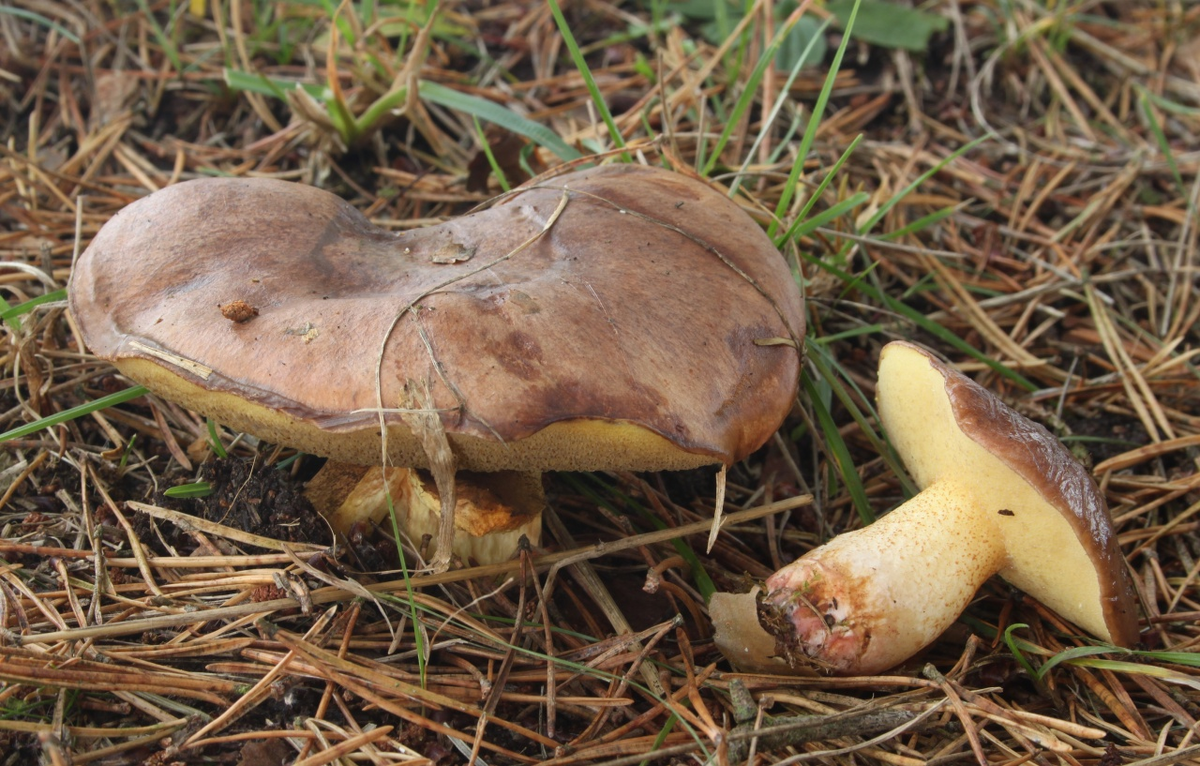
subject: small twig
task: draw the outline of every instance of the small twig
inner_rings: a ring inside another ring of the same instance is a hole
[[[317,551],[324,549],[324,546],[302,543],[289,543],[243,531],[229,526],[207,520],[194,515],[135,501],[127,501],[126,506],[132,509],[166,521],[170,521],[185,531],[196,530],[212,536],[219,537],[269,550],[293,552]]]
[[[865,736],[893,729],[929,716],[930,709],[919,715],[909,710],[899,709],[878,709],[873,707],[867,710],[856,709],[820,716],[807,715],[782,717],[764,717],[765,726],[757,727],[750,723],[741,723],[730,732],[730,758],[736,761],[743,760],[751,741],[756,741],[759,749],[773,749],[795,746],[808,742],[832,739],[848,736]],[[940,709],[941,701],[930,710]]]
[[[787,766],[812,760],[846,754],[877,745],[897,737],[914,728],[937,712],[946,704],[946,700],[941,700],[923,712],[873,738],[860,743],[842,748],[831,750],[801,753],[778,762],[776,766]],[[877,724],[881,727],[887,719],[886,713],[901,713],[906,711],[880,711],[868,719],[872,725]],[[862,723],[867,724],[868,720]]]

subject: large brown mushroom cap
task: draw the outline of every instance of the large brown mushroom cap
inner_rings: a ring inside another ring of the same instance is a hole
[[[430,228],[395,234],[375,227],[339,197],[300,184],[258,179],[203,179],[168,187],[126,207],[105,226],[79,260],[69,289],[72,309],[89,348],[153,390],[241,430],[344,461],[379,462],[378,401],[386,411],[390,457],[397,465],[425,465],[425,453],[398,411],[414,405],[408,387],[428,387],[461,468],[486,471],[518,465],[530,470],[617,468],[666,469],[737,461],[762,444],[780,423],[794,398],[800,349],[761,341],[803,338],[802,299],[784,260],[758,226],[724,195],[700,182],[647,166],[613,165],[574,173],[514,192],[492,208]]]

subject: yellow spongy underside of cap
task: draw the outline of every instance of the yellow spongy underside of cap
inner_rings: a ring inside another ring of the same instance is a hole
[[[945,378],[920,351],[903,345],[892,345],[884,349],[879,368],[878,407],[888,436],[920,488],[949,482],[971,497],[981,524],[990,524],[1005,540],[1008,564],[1000,573],[1006,580],[1096,636],[1112,640],[1104,614],[1097,569],[1072,527],[1028,482],[964,433],[958,426],[945,390]]]
[[[463,434],[447,435],[460,469],[480,471],[512,470],[549,471],[633,470],[638,471],[683,470],[721,462],[712,455],[684,451],[663,436],[630,422],[593,419],[578,419],[555,422],[523,439],[507,442]],[[381,439],[377,428],[342,431],[327,430],[278,410],[224,392],[207,390],[147,359],[123,359],[116,366],[129,377],[147,386],[151,391],[236,430],[247,432],[270,442],[291,446],[313,454],[365,465],[379,464],[382,459]],[[393,422],[388,427],[388,459],[390,465],[428,467],[428,462],[420,442],[406,425]]]

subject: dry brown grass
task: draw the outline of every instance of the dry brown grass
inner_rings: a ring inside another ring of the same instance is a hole
[[[391,542],[374,538],[334,551],[320,531],[298,543],[303,512],[281,502],[282,526],[235,529],[231,497],[252,474],[272,498],[315,469],[310,457],[273,470],[290,452],[243,438],[231,449],[240,468],[215,468],[202,418],[147,397],[2,444],[0,458],[0,764],[337,763],[441,762],[635,764],[647,759],[828,763],[1153,764],[1199,762],[1200,660],[1200,377],[1200,248],[1200,7],[1177,0],[1042,5],[1029,0],[927,3],[951,22],[924,56],[852,44],[808,163],[799,205],[858,132],[864,139],[814,211],[865,191],[869,201],[787,248],[807,277],[812,332],[857,406],[868,412],[878,347],[895,336],[930,343],[1021,410],[1069,440],[1106,492],[1143,608],[1143,648],[1173,655],[1081,657],[1033,679],[1001,638],[1011,625],[1031,663],[1089,642],[1048,611],[995,580],[942,640],[888,677],[794,679],[734,674],[713,647],[703,600],[672,535],[701,551],[712,502],[708,477],[617,476],[555,482],[546,546],[505,567],[399,578]],[[414,227],[460,213],[499,189],[464,183],[481,145],[469,116],[411,98],[405,112],[347,150],[319,102],[277,99],[225,88],[222,66],[334,86],[350,110],[362,110],[412,75],[510,106],[580,147],[613,148],[543,3],[447,6],[445,34],[407,39],[427,56],[397,54],[398,37],[361,29],[353,47],[317,6],[220,1],[198,16],[173,3],[17,0],[0,12],[0,289],[12,307],[65,286],[73,256],[119,208],[154,189],[201,174],[268,175],[319,184],[344,195],[384,226]],[[754,4],[748,57],[722,56],[688,24],[590,49],[588,61],[632,151],[688,172],[702,143],[710,146],[762,46],[766,1]],[[859,520],[807,399],[778,439],[731,476],[730,501],[754,510],[732,520],[702,567],[723,586],[764,574]],[[3,326],[2,431],[125,388],[110,368],[80,350],[62,302],[49,302]],[[790,101],[742,180],[739,200],[766,223],[783,191],[798,142],[780,145],[795,110],[812,106],[824,74],[814,70],[782,94],[783,72],[761,81],[757,104]],[[832,410],[870,505],[880,513],[900,500],[900,481],[841,403]],[[566,9],[584,49],[649,13],[598,0]],[[218,491],[209,500],[170,503],[159,490],[191,479],[202,462]],[[733,171],[747,158],[763,109],[749,112],[721,159]],[[932,322],[1030,382],[1024,388],[925,329]],[[494,146],[511,171],[518,141],[495,133]],[[854,225],[890,205],[876,230],[860,237]],[[850,284],[816,266],[818,260],[860,278]],[[558,161],[544,149],[531,158],[535,170]],[[991,133],[979,146],[947,161],[967,141]],[[897,195],[923,173],[936,169],[913,193]]]

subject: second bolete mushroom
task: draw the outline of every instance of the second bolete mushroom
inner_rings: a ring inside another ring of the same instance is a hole
[[[519,188],[485,210],[424,229],[395,233],[374,226],[342,199],[313,187],[267,179],[202,179],[171,186],[129,205],[104,226],[77,264],[70,286],[71,309],[91,350],[155,392],[239,430],[346,463],[479,470],[663,470],[733,463],[760,446],[781,423],[794,401],[804,327],[802,298],[787,264],[759,226],[725,195],[702,181],[644,166],[610,164]]]
[[[1010,409],[993,394],[914,344],[894,341],[882,350],[877,391],[879,415],[889,438],[922,492],[869,526],[834,538],[769,577],[763,610],[767,624],[788,654],[843,673],[871,674],[900,663],[937,638],[955,620],[984,581],[996,573],[1091,634],[1126,647],[1137,641],[1137,615],[1131,586],[1104,499],[1088,473],[1050,433]]]

